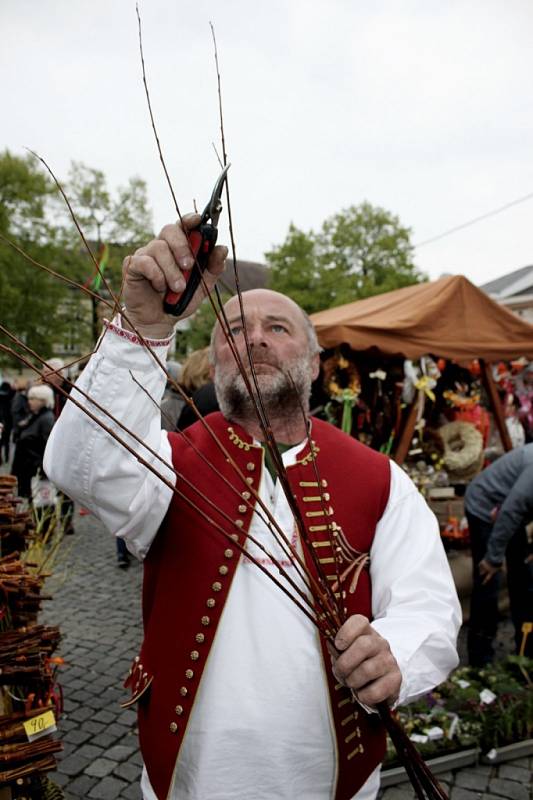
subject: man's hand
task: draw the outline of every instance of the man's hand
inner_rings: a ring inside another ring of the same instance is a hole
[[[398,699],[402,678],[401,672],[387,641],[373,629],[367,618],[361,615],[353,615],[345,622],[336,635],[335,646],[341,653],[338,657],[333,659],[333,672],[337,679],[355,692],[358,699],[366,705],[373,706],[384,700],[391,704]]]
[[[483,558],[479,563],[478,567],[480,575],[482,579],[482,585],[487,584],[493,577],[496,574],[502,569],[502,565],[494,565],[487,560]]]
[[[166,338],[172,331],[178,318],[163,312],[163,300],[168,289],[179,294],[186,288],[184,274],[194,266],[194,259],[185,232],[199,225],[200,218],[199,214],[189,214],[183,218],[183,229],[181,224],[169,224],[162,229],[158,237],[126,258],[123,263],[123,298],[126,308],[126,313],[132,324],[124,320],[124,327],[130,330],[133,324],[142,335],[152,338]],[[222,246],[216,246],[211,253],[207,268],[203,274],[205,282],[209,290],[213,288],[219,275],[223,270],[228,248]],[[206,295],[202,283],[196,292],[183,317],[191,315],[197,308]]]

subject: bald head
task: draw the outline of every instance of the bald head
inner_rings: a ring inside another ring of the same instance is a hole
[[[319,345],[314,327],[307,313],[294,301],[284,294],[269,289],[260,288],[242,292],[242,298],[245,320],[249,311],[261,309],[267,314],[273,318],[278,314],[280,319],[285,318],[289,320],[299,329],[305,333],[309,349],[309,355],[313,356],[319,353],[321,349]],[[231,329],[235,322],[242,322],[239,298],[236,294],[228,300],[224,306],[224,311]],[[211,364],[216,362],[216,345],[224,338],[218,320],[214,326],[211,337],[210,356]]]

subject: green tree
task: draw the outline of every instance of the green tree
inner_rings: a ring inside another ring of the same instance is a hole
[[[64,335],[70,325],[64,310],[68,294],[67,290],[61,282],[51,277],[30,262],[7,242],[5,238],[0,238],[0,318],[4,326],[19,337],[24,343],[45,357],[51,355],[53,340]],[[50,223],[47,212],[50,200],[55,189],[32,156],[18,157],[6,150],[0,156],[0,234],[13,242],[35,260],[61,271],[62,266],[56,232]],[[0,352],[1,363],[14,365],[13,359]],[[6,336],[2,336],[2,342],[12,345]]]
[[[271,269],[270,287],[290,295],[310,313],[426,280],[413,263],[413,250],[410,240],[410,230],[400,225],[399,218],[385,210],[365,202],[357,206],[353,206],[331,217],[324,222],[319,233],[304,233],[291,225],[285,242],[265,255]]]
[[[122,262],[125,256],[153,237],[152,217],[148,202],[146,183],[137,176],[130,178],[126,186],[119,187],[114,194],[109,190],[104,172],[73,161],[64,188],[80,226],[96,257],[101,245],[106,244],[109,248],[109,257],[105,275],[115,293],[120,290]],[[94,267],[80,240],[78,232],[64,204],[62,210],[62,233],[65,243],[74,251],[78,251],[81,257],[79,277],[85,280],[94,273]]]
[[[6,151],[0,154],[0,232],[27,253],[31,258],[80,283],[89,283],[96,270],[80,240],[79,235],[53,182],[33,156],[18,157]],[[89,302],[84,295],[44,272],[0,238],[0,318],[3,324],[43,357],[49,357],[57,344],[68,343],[70,350],[88,350],[100,328],[96,305]],[[110,244],[109,264],[106,273],[114,292],[119,293],[121,282],[121,266],[124,256],[152,236],[151,216],[148,207],[146,185],[139,177],[131,178],[126,186],[113,193],[108,190],[104,173],[74,162],[69,175],[63,185],[86,237],[96,254],[100,243]],[[1,363],[13,363],[10,359],[0,353]]]
[[[317,237],[311,232],[307,234],[291,223],[287,236],[283,244],[266,254],[266,258],[270,268],[270,288],[288,295],[294,299],[301,307],[308,311],[326,307],[330,300],[330,292],[320,280],[320,260],[318,252]]]

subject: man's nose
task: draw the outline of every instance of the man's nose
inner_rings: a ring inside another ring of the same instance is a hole
[[[248,328],[248,337],[250,346],[258,348],[259,347],[268,347],[268,343],[261,325],[255,325]]]

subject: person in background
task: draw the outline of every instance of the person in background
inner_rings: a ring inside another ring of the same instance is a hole
[[[27,394],[29,386],[29,380],[23,377],[17,377],[14,382],[14,386],[15,392],[12,399],[11,406],[11,414],[13,426],[12,436],[14,445],[16,443],[19,430],[18,426],[21,421],[28,416],[29,410]]]
[[[174,386],[170,380],[167,380],[166,388],[161,401],[161,409],[162,429],[169,431],[175,431],[177,426],[178,419],[185,404],[185,400]],[[167,361],[167,370],[173,382],[178,384],[181,382],[182,368],[178,362],[172,361]]]
[[[53,407],[55,419],[58,419],[66,402],[70,388],[68,383],[63,376],[65,365],[62,359],[54,357],[49,359],[47,363],[41,371],[42,378],[49,384],[53,391],[54,399],[54,405]],[[73,521],[74,513],[74,504],[72,500],[63,493],[61,493],[61,515],[66,536],[74,533]]]
[[[205,347],[190,354],[183,367],[182,376],[182,386],[192,399],[200,413],[204,416],[219,409],[214,385],[211,379],[211,365],[209,357],[209,348]],[[185,404],[179,417],[177,426],[178,430],[183,430],[197,421],[197,416],[189,404]]]
[[[503,564],[507,562],[507,577],[511,615],[514,626],[517,652],[521,649],[524,623],[533,621],[533,563],[525,528],[533,518],[533,442],[506,453],[479,474],[470,484],[465,495],[465,510],[469,525],[473,565],[473,586],[468,637],[469,663],[474,666],[483,666],[491,662],[494,654],[493,643],[498,623],[498,595]],[[525,655],[533,656],[533,637],[528,636]]]
[[[18,423],[17,439],[12,468],[13,474],[17,477],[19,495],[26,498],[31,499],[31,479],[39,472],[43,472],[43,457],[47,441],[55,421],[53,410],[54,402],[54,396],[50,387],[42,385],[37,385],[30,388],[28,392],[29,415]]]
[[[10,451],[10,443],[12,427],[13,424],[11,410],[11,404],[14,392],[10,382],[5,379],[0,385],[0,422],[1,426],[0,441],[0,465],[2,462],[2,458],[5,463],[9,463]]]

